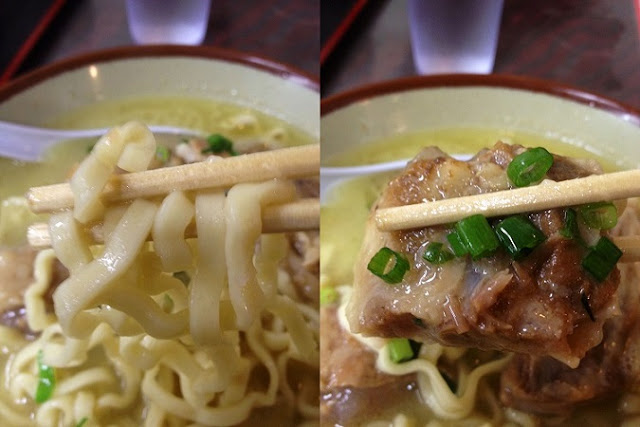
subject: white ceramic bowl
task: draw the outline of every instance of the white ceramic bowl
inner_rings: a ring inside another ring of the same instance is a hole
[[[640,111],[599,95],[556,83],[520,77],[492,75],[442,75],[412,77],[358,88],[323,100],[321,125],[323,162],[357,146],[392,137],[397,134],[461,127],[491,128],[524,132],[580,146],[615,163],[619,168],[636,168],[640,166]]]
[[[140,46],[114,49],[83,55],[41,68],[0,88],[0,119],[24,124],[39,125],[46,124],[62,113],[103,101],[111,101],[123,98],[154,96],[181,96],[208,99],[245,106],[281,119],[314,137],[319,139],[319,104],[318,83],[313,77],[287,66],[254,56],[208,47],[168,46]]]

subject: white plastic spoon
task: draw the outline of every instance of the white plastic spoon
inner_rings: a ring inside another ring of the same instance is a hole
[[[97,137],[104,135],[109,129],[108,128],[92,129],[70,130],[62,130],[36,127],[0,121],[0,156],[23,161],[32,162],[39,161],[46,150],[53,145],[59,142],[66,140],[82,138]],[[169,135],[174,135],[191,136],[202,135],[202,131],[196,131],[189,129],[167,126],[149,126],[150,130],[157,136],[162,134]]]

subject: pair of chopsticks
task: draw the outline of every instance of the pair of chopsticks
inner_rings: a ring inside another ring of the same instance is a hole
[[[308,145],[261,152],[231,157],[213,162],[203,162],[113,176],[101,195],[104,202],[116,202],[139,198],[148,198],[166,195],[173,191],[188,191],[209,188],[227,188],[240,183],[265,181],[272,179],[295,179],[318,175],[320,160],[319,144]],[[312,198],[267,208],[263,214],[263,232],[279,232],[318,229],[320,206],[318,199]],[[53,212],[73,207],[74,199],[69,184],[65,183],[31,188],[27,193],[26,198],[31,211],[35,213]],[[28,241],[32,247],[48,247],[51,243],[47,224],[33,224],[28,231]],[[93,227],[92,232],[95,241],[101,242],[101,227]],[[195,230],[187,229],[187,237],[195,237]]]
[[[454,222],[471,215],[479,213],[487,217],[500,216],[582,204],[604,200],[613,200],[640,196],[640,170],[631,170],[557,182],[545,181],[535,186],[377,210],[374,217],[380,231],[390,231],[423,227]],[[275,178],[294,179],[318,174],[320,159],[319,144],[315,144],[232,157],[212,163],[204,162],[114,176],[103,192],[103,201],[114,202],[141,197],[155,197],[179,190],[186,191],[207,188],[226,188],[242,182],[257,182]],[[319,201],[315,199],[303,199],[296,202],[266,209],[263,215],[263,227],[265,232],[276,232],[317,229],[319,225]],[[33,213],[51,212],[73,207],[73,196],[69,184],[58,184],[33,188],[27,193],[27,200]],[[624,251],[623,260],[640,260],[640,239],[635,236],[614,238],[615,243]],[[35,224],[29,228],[28,238],[31,246],[44,247],[51,245],[46,224]],[[92,229],[95,240],[101,242],[101,229]],[[186,230],[189,237],[195,237],[195,230]]]
[[[380,209],[375,212],[375,222],[380,231],[393,231],[425,227],[434,225],[452,223],[475,214],[481,214],[486,217],[492,217],[523,213],[609,200],[616,200],[640,196],[640,170],[631,170],[560,181],[545,181],[535,186],[440,200],[431,202]],[[640,239],[637,235],[636,236],[615,237],[613,241],[624,253],[622,261],[640,261]]]

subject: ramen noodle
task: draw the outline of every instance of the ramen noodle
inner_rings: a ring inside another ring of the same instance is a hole
[[[161,199],[137,199],[122,205],[104,205],[98,196],[112,174],[145,170],[158,153],[154,136],[139,122],[130,122],[113,129],[103,136],[74,172],[70,182],[75,198],[74,209],[52,214],[48,222],[53,248],[35,255],[33,278],[24,295],[25,335],[15,327],[0,326],[0,339],[5,353],[0,416],[6,424],[19,426],[32,425],[197,425],[226,426],[252,422],[252,416],[271,420],[272,425],[318,423],[318,309],[313,289],[317,289],[317,276],[312,265],[317,262],[317,233],[262,234],[261,212],[266,206],[285,203],[300,196],[294,183],[277,180],[236,185],[229,189],[171,193]],[[89,228],[99,221],[103,224],[104,244],[97,247],[89,238]],[[198,239],[185,239],[185,228],[195,222]],[[202,151],[193,140],[184,149],[199,157]],[[210,156],[203,161],[220,161],[219,156]]]

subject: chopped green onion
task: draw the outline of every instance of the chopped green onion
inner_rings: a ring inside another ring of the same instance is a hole
[[[445,248],[443,247],[443,243],[437,242],[430,242],[426,247],[423,254],[423,258],[431,263],[438,265],[448,262],[454,258],[454,254]]]
[[[404,338],[392,338],[387,343],[390,359],[395,363],[403,363],[415,359],[419,353],[420,344],[414,341]]]
[[[323,286],[320,290],[320,305],[327,305],[335,303],[339,301],[339,294],[334,287],[330,286]]]
[[[449,234],[446,237],[450,245],[453,252],[457,257],[461,257],[470,253],[463,243],[458,233],[454,230]]]
[[[173,277],[177,278],[179,280],[186,286],[190,283],[190,277],[188,273],[184,271],[173,272]]]
[[[606,279],[606,278],[615,267],[618,261],[622,255],[622,251],[610,240],[606,237],[601,237],[598,241],[595,246],[591,248],[583,260],[582,263],[583,268],[590,273],[600,282]]]
[[[37,356],[38,378],[38,382],[34,400],[38,403],[42,403],[48,400],[53,394],[55,386],[55,372],[53,367],[46,365],[43,361],[43,351],[39,350]]]
[[[83,417],[76,425],[76,427],[82,427],[88,422],[88,418],[87,417]]]
[[[471,255],[473,259],[478,259],[492,254],[498,247],[499,243],[493,230],[485,217],[480,214],[476,214],[459,221],[455,224],[456,231],[460,238],[463,244]]]
[[[500,242],[513,259],[517,260],[527,255],[540,244],[546,240],[546,236],[527,218],[519,215],[508,217],[495,225],[496,234]]]
[[[610,202],[598,202],[584,205],[580,207],[580,213],[583,220],[586,225],[592,228],[606,230],[613,228],[617,223],[617,210],[614,204]]]
[[[169,149],[165,146],[159,144],[156,148],[156,158],[161,162],[164,164],[168,162],[170,158],[171,153]]]
[[[383,247],[373,256],[368,265],[367,268],[370,272],[379,277],[386,282],[390,284],[395,284],[401,282],[405,274],[409,269],[409,263],[405,256],[392,250],[387,247]],[[393,258],[393,265],[389,267],[390,262]]]
[[[169,313],[173,310],[174,306],[174,302],[171,296],[167,293],[166,292],[163,296],[162,308],[164,312]]]
[[[207,139],[208,147],[202,150],[202,153],[219,153],[226,152],[232,155],[237,155],[233,148],[233,142],[227,138],[222,135],[218,134],[211,134]]]
[[[553,156],[545,149],[541,147],[537,147],[528,150],[515,157],[510,163],[507,168],[507,174],[512,183],[517,187],[525,187],[537,183],[542,180],[553,164]]]
[[[572,239],[579,238],[580,236],[577,219],[577,214],[575,210],[571,208],[566,208],[564,216],[564,227],[560,230],[560,234],[565,238]]]
[[[581,302],[583,306],[591,321],[594,322],[596,320],[589,303],[588,297],[584,291],[581,291]]]

